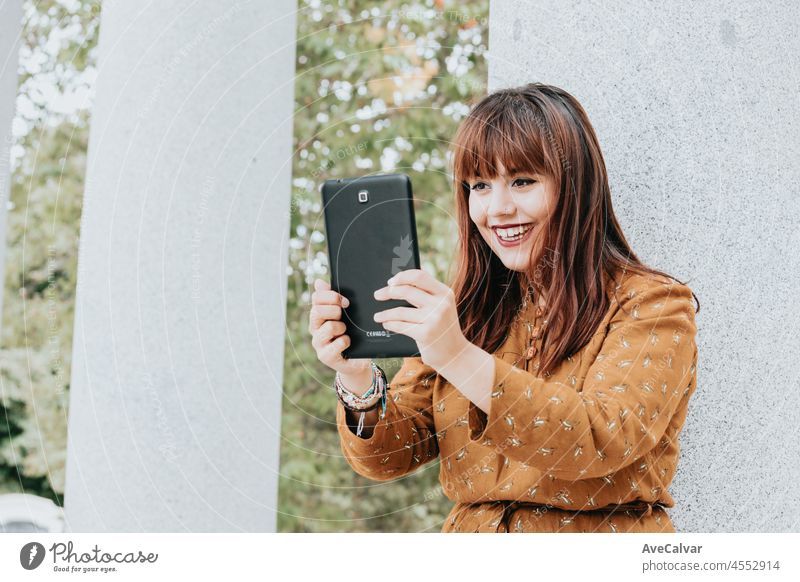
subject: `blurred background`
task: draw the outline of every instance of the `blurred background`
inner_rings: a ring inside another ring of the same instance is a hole
[[[334,373],[317,362],[307,330],[310,285],[317,276],[329,280],[319,186],[324,179],[378,172],[406,171],[413,180],[423,267],[444,281],[456,235],[452,219],[452,188],[448,175],[448,145],[457,125],[468,110],[468,102],[486,93],[489,0],[462,4],[440,0],[420,2],[302,1],[298,3],[292,174],[291,229],[289,256],[278,519],[278,531],[438,531],[451,505],[438,484],[438,460],[428,464],[414,476],[392,483],[374,483],[354,473],[341,457],[335,423],[335,396],[320,389],[320,381],[332,382]],[[53,524],[53,511],[63,505],[77,259],[88,140],[95,80],[102,2],[89,0],[25,0],[16,110],[8,152],[11,173],[0,356],[0,510],[11,516],[14,506],[32,508],[24,493],[51,501],[42,507],[42,523]],[[379,362],[389,374],[397,370],[400,359]]]

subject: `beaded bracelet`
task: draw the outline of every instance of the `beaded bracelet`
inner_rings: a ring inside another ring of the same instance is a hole
[[[360,396],[353,393],[346,388],[342,382],[341,376],[338,372],[335,379],[335,387],[337,394],[344,404],[349,408],[356,411],[369,409],[373,404],[379,400],[380,396],[379,390],[380,386],[377,380],[377,372],[373,367],[371,385],[368,391]]]
[[[356,436],[360,437],[364,427],[364,420],[366,413],[380,406],[382,409],[379,418],[383,418],[386,414],[386,389],[385,376],[383,376],[383,371],[377,372],[373,371],[373,384],[368,392],[373,393],[376,399],[373,405],[346,389],[337,377],[337,394],[342,403],[346,408],[355,412],[359,412],[358,425],[356,429]],[[359,399],[361,402],[356,403]]]
[[[372,384],[369,390],[363,395],[359,396],[349,391],[342,383],[340,373],[336,373],[334,385],[338,398],[346,408],[354,412],[360,412],[356,435],[360,437],[363,429],[365,413],[381,406],[380,419],[384,418],[386,410],[387,382],[385,374],[383,370],[372,361]]]

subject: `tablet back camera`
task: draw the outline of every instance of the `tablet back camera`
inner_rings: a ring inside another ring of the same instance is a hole
[[[366,190],[360,190],[358,193],[358,199],[359,203],[364,203],[368,202],[368,191]]]

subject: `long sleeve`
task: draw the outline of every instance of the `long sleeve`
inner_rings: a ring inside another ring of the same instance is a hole
[[[633,463],[655,447],[684,399],[690,398],[694,388],[691,382],[697,358],[694,306],[691,290],[684,284],[641,280],[624,294],[619,310],[612,315],[606,336],[583,381],[574,386],[537,377],[494,355],[495,373],[489,415],[470,402],[469,437],[473,442],[489,436],[506,456],[552,474],[557,478],[574,480],[605,476]]]
[[[433,415],[432,396],[436,370],[423,363],[420,357],[407,357],[398,371],[389,382],[385,416],[377,422],[371,436],[366,439],[359,437],[348,427],[345,408],[341,402],[337,403],[336,417],[341,449],[346,460],[356,473],[375,481],[388,481],[409,473],[438,456],[439,452]]]

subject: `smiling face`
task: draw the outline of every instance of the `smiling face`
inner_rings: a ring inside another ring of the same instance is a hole
[[[502,164],[497,164],[500,175],[491,180],[479,177],[469,179],[469,214],[485,241],[507,268],[516,271],[529,271],[532,258],[536,259],[541,252],[542,233],[555,207],[556,194],[554,181],[548,176],[531,172],[519,172],[506,175],[506,170]]]

